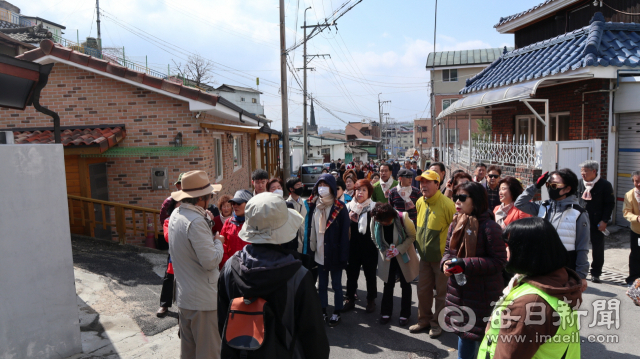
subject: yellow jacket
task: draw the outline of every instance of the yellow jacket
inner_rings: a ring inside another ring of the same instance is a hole
[[[623,211],[623,215],[626,220],[630,222],[630,227],[633,232],[640,234],[640,224],[638,221],[638,217],[640,214],[640,210],[639,205],[634,195],[634,189],[632,189],[626,193],[624,199]]]
[[[417,216],[417,232],[416,241],[421,260],[427,262],[439,262],[442,258],[445,249],[449,225],[451,224],[454,214],[456,213],[455,206],[452,200],[445,196],[438,190],[435,195],[427,199],[423,196],[416,202]]]

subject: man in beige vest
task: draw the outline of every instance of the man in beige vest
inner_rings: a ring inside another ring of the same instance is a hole
[[[175,296],[179,314],[179,326],[181,341],[181,359],[203,359],[220,358],[221,340],[217,324],[217,286],[219,274],[218,267],[222,259],[224,238],[218,235],[214,237],[211,232],[212,224],[206,214],[206,209],[214,194],[221,189],[221,185],[212,185],[205,171],[190,171],[182,175],[182,190],[171,193],[172,199],[181,202],[181,206],[172,212],[169,222],[169,249],[172,259],[176,283]]]

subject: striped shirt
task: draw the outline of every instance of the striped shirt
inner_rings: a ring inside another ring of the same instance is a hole
[[[388,203],[392,205],[395,210],[399,212],[408,212],[410,218],[415,224],[417,217],[417,211],[415,205],[418,200],[422,195],[418,188],[412,187],[410,198],[414,205],[414,208],[407,210],[405,208],[405,202],[398,192],[397,186],[394,186],[390,191],[388,199]]]

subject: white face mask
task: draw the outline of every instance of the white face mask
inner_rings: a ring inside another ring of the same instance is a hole
[[[320,197],[325,197],[329,195],[330,193],[330,188],[328,187],[318,187],[318,193]]]
[[[281,196],[285,195],[284,194],[283,190],[279,189],[277,189],[272,192],[275,194]]]

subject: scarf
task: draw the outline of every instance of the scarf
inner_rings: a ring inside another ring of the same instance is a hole
[[[245,216],[238,216],[234,213],[233,212],[233,217],[234,221],[240,224],[244,223],[245,221]]]
[[[634,195],[640,207],[640,190],[636,189],[634,189]]]
[[[233,213],[232,211],[232,215],[228,216],[223,216],[221,213],[220,218],[221,222],[224,224],[227,220],[228,219],[232,217],[233,217]]]
[[[344,193],[348,195],[353,198],[354,196],[355,190],[350,190],[352,191],[345,191]]]
[[[318,196],[315,201],[316,205],[316,209],[320,211],[320,223],[318,223],[318,233],[324,234],[326,230],[326,225],[327,221],[325,208],[331,208],[334,202],[334,196],[328,195],[330,196],[322,197]]]
[[[383,226],[379,222],[374,220],[374,233],[375,241],[378,247],[382,250],[382,248],[386,248],[384,237]],[[394,222],[395,230],[398,234],[398,246],[404,242],[405,238],[405,234],[403,225],[399,217],[395,217]],[[408,263],[410,259],[406,252],[400,255],[404,263]]]
[[[505,222],[505,220],[508,214],[515,204],[511,203],[511,204],[504,206],[506,205],[502,202],[498,210],[495,214],[496,222],[498,224],[501,226],[503,230],[505,229],[507,225]]]
[[[358,232],[362,234],[366,234],[367,220],[365,214],[371,210],[373,202],[370,197],[362,203],[357,203],[356,199],[347,204],[347,208],[349,211],[349,215],[352,221],[358,223]]]
[[[394,180],[392,176],[390,176],[386,183],[381,177],[379,181],[379,182],[383,191],[385,199],[386,198],[388,198],[389,192]]]
[[[588,182],[583,179],[583,183],[585,187],[585,191],[583,192],[582,199],[587,200],[592,200],[592,197],[590,192],[593,188],[600,178],[600,177],[599,173],[596,178],[592,181]]]
[[[456,249],[459,258],[466,258],[475,257],[476,253],[477,237],[479,225],[477,218],[462,213],[458,213],[454,216],[452,225],[454,229],[451,236],[450,244],[450,248]]]
[[[411,200],[410,196],[411,196],[412,191],[412,187],[410,186],[405,187],[401,187],[400,183],[398,183],[397,188],[396,186],[399,195],[400,195],[405,202],[410,202]]]

